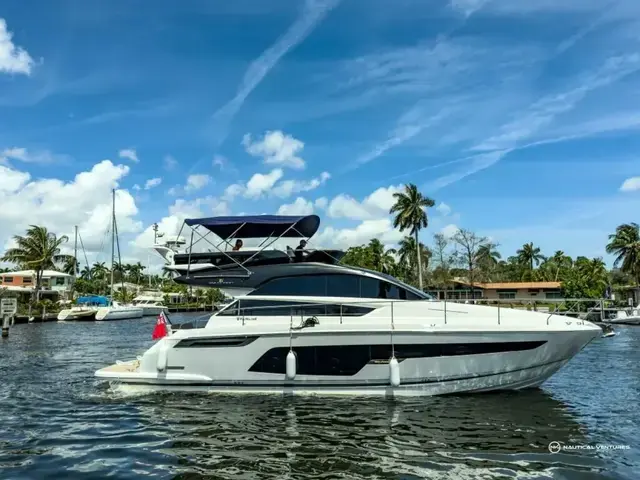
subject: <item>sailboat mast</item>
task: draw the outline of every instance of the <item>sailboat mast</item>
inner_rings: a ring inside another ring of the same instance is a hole
[[[110,304],[113,305],[114,287],[115,251],[115,189],[112,189],[112,229],[111,227],[112,232],[111,253],[112,260],[111,267],[111,297]]]
[[[77,267],[78,263],[77,259],[78,241],[78,227],[76,224],[75,229],[75,233],[74,254],[74,259],[73,272],[74,280],[77,276]]]

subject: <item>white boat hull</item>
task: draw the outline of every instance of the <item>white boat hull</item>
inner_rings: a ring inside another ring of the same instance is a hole
[[[57,318],[58,321],[87,321],[94,320],[98,309],[89,307],[73,307],[69,309],[64,309],[59,312]]]
[[[289,381],[284,373],[268,373],[254,370],[257,362],[273,349],[288,351],[290,341],[288,332],[263,332],[246,345],[222,346],[214,328],[179,330],[157,342],[139,361],[107,367],[96,372],[96,376],[120,385],[153,390],[196,390],[209,392],[421,396],[500,390],[515,390],[539,386],[603,331],[589,322],[572,321],[569,328],[564,317],[554,317],[551,331],[500,331],[499,327],[476,332],[444,325],[424,326],[420,330],[397,323],[393,337],[394,346],[409,353],[413,347],[426,352],[422,358],[399,358],[400,386],[392,387],[390,383],[389,357],[364,362],[354,374],[310,375],[299,374]],[[390,347],[390,331],[354,330],[352,325],[329,325],[325,331],[320,325],[296,332],[291,339],[293,351],[306,347],[352,348],[357,345],[366,348]],[[474,347],[482,343],[496,345],[505,351],[474,354],[465,345]],[[182,340],[188,340],[188,348],[177,346]],[[251,336],[253,328],[248,327],[243,335]],[[237,330],[227,338],[240,338]],[[523,343],[539,346],[523,349]],[[460,346],[460,354],[451,349]]]
[[[169,309],[165,306],[147,305],[139,305],[139,308],[142,308],[143,312],[143,316],[156,316],[160,315],[161,312],[167,313]]]
[[[620,318],[615,318],[608,321],[606,322],[612,324],[634,325],[640,325],[640,316],[628,316]]]
[[[119,320],[141,318],[143,317],[143,309],[139,307],[125,307],[119,306],[117,307],[102,307],[97,310],[95,318],[98,321]]]

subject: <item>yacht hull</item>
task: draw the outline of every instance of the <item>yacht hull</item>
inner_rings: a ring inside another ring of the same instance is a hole
[[[91,321],[95,320],[97,308],[91,308],[73,307],[73,308],[61,310],[58,315],[57,318],[58,321]]]
[[[118,320],[141,318],[143,317],[143,309],[139,307],[100,307],[95,314],[95,320],[99,321]]]
[[[539,386],[557,371],[594,338],[602,333],[598,326],[578,331],[558,332],[522,332],[469,334],[464,332],[396,332],[393,339],[399,351],[423,350],[428,357],[399,358],[400,386],[391,386],[389,360],[368,360],[355,374],[317,375],[297,375],[290,381],[284,373],[268,373],[254,371],[259,359],[278,349],[288,350],[289,338],[285,335],[262,336],[244,347],[175,348],[181,337],[175,334],[158,342],[138,361],[115,365],[97,371],[96,376],[122,388],[157,390],[250,393],[340,395],[425,396],[533,388]],[[370,346],[377,348],[389,343],[389,333],[371,332],[357,335],[332,333],[328,336],[313,332],[293,339],[293,351],[302,352],[304,348]],[[502,350],[491,353],[473,354],[469,345],[484,344],[481,351]],[[451,349],[456,345],[461,347],[459,356]],[[156,367],[161,364],[165,367],[161,372]]]
[[[140,305],[139,307],[142,308],[143,312],[143,316],[156,316],[160,315],[161,312],[167,313],[169,309],[165,306],[147,305],[143,305],[145,306]]]

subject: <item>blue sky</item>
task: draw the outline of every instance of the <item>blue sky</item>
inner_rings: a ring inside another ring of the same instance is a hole
[[[549,255],[559,248],[572,255],[603,256],[607,237],[618,224],[639,220],[640,202],[640,83],[640,3],[632,1],[577,0],[522,2],[506,0],[396,1],[357,0],[193,2],[91,1],[40,2],[38,9],[21,1],[4,0],[0,12],[0,139],[0,244],[35,221],[67,234],[78,224],[91,250],[101,249],[108,217],[110,187],[118,186],[118,215],[127,256],[140,257],[150,238],[149,226],[156,220],[169,232],[186,216],[252,213],[319,213],[324,223],[317,242],[346,246],[376,237],[392,245],[400,236],[390,231],[387,211],[392,193],[404,182],[413,182],[437,202],[422,240],[430,244],[432,233],[463,227],[491,237],[507,257],[525,242],[534,241]]]

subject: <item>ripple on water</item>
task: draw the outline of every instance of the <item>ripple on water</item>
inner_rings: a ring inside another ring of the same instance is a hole
[[[76,478],[97,477],[134,478],[150,474],[162,478],[284,478],[407,479],[430,478],[473,479],[519,478],[548,479],[635,478],[640,470],[639,442],[636,438],[640,420],[637,408],[640,389],[640,329],[627,328],[614,338],[595,341],[539,391],[399,400],[340,398],[162,393],[151,394],[143,390],[110,388],[94,380],[92,372],[115,359],[133,358],[149,347],[154,318],[141,321],[74,324],[19,325],[12,329],[11,338],[0,345],[0,362],[10,373],[0,385],[0,465],[4,478]],[[580,444],[613,443],[629,445],[631,450],[551,454],[547,446],[553,441]]]

